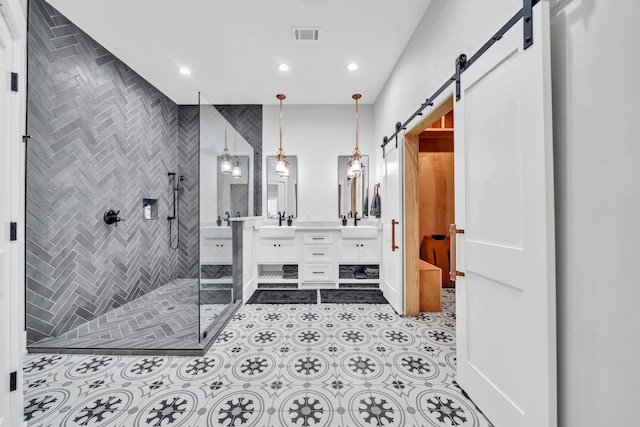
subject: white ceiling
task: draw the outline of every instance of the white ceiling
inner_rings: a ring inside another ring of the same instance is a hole
[[[352,104],[351,94],[358,92],[364,94],[361,103],[373,103],[431,0],[127,0],[47,0],[54,7],[178,104],[196,104],[199,90],[214,104],[277,104],[276,93],[286,93],[288,104]],[[320,40],[316,42],[294,42],[290,31],[293,26],[321,27]],[[291,69],[284,73],[277,70],[276,65],[281,62],[289,63]],[[184,65],[192,70],[190,77],[180,74],[177,70]],[[357,62],[360,68],[353,73],[347,70],[349,62]]]

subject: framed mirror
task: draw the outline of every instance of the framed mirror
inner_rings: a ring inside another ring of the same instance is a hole
[[[284,212],[286,216],[292,215],[295,219],[297,216],[297,156],[287,156],[289,163],[289,178],[280,177],[275,171],[276,165],[276,156],[267,156],[267,218],[278,218],[278,212]]]
[[[347,173],[349,168],[348,163],[350,156],[338,156],[338,207],[339,217],[352,215],[357,212],[358,217],[367,217],[369,212],[369,207],[371,199],[373,195],[373,189],[369,187],[369,165],[368,156],[364,155],[361,157],[362,165],[362,172],[360,176],[356,176],[352,178],[347,177]]]

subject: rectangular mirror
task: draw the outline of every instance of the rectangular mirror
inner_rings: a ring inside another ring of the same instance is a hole
[[[221,218],[225,217],[228,212],[231,217],[244,217],[249,216],[249,206],[251,197],[250,188],[250,156],[231,156],[231,172],[226,174],[223,166],[224,156],[218,156],[217,174],[218,178],[218,214]]]
[[[289,163],[289,178],[280,177],[275,171],[276,165],[276,156],[267,156],[267,218],[278,218],[278,212],[284,212],[286,216],[292,215],[295,219],[297,216],[297,156],[287,156]]]
[[[369,212],[369,207],[374,190],[369,188],[369,168],[368,155],[361,156],[362,168],[362,172],[360,176],[356,176],[349,178],[347,174],[349,168],[348,163],[351,156],[338,156],[338,207],[339,217],[345,216],[348,217],[352,214],[357,213],[359,217],[367,217]]]
[[[200,172],[201,176],[200,197],[200,220],[204,226],[216,226],[217,216],[224,218],[227,211],[231,217],[237,216],[238,212],[244,217],[252,215],[254,211],[254,149],[221,114],[212,104],[202,104],[200,110],[200,159],[201,165]],[[240,177],[234,178],[231,173],[221,173],[221,159],[226,147],[230,155],[231,167],[240,166]],[[225,127],[226,129],[226,145],[225,142]]]

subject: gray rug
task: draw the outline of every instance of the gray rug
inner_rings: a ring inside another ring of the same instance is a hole
[[[246,303],[249,304],[317,304],[317,290],[312,290],[287,289],[285,290],[261,289],[257,289]]]
[[[388,304],[388,302],[383,295],[382,291],[378,290],[352,289],[320,289],[321,303],[334,303],[357,304]]]

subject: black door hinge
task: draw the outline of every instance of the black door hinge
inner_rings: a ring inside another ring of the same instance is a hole
[[[17,390],[17,371],[14,371],[10,373],[10,382],[9,386],[10,390],[8,391],[12,392]]]
[[[18,73],[12,72],[11,73],[11,91],[16,92],[18,92]]]
[[[17,239],[17,223],[15,222],[10,222],[10,241],[16,241]]]

